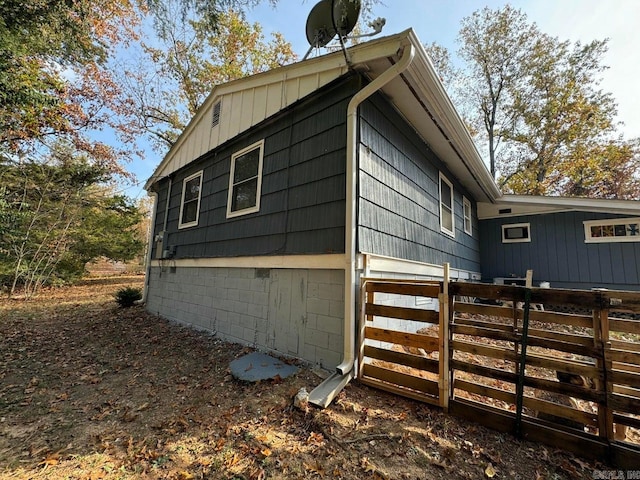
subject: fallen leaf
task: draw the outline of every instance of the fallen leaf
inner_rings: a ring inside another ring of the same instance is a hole
[[[496,475],[496,471],[494,468],[492,464],[488,464],[488,465],[485,470],[485,474],[488,478],[492,478]]]
[[[60,461],[60,454],[58,453],[54,453],[49,455],[39,463],[39,466],[41,466],[46,469],[47,467],[52,466],[58,465]]]
[[[265,448],[259,452],[263,455],[263,456],[268,457],[272,455],[272,451],[268,448]]]
[[[217,452],[221,451],[223,449],[226,442],[225,439],[221,438],[217,440],[215,446],[214,445],[214,450]]]
[[[317,463],[313,464],[303,462],[303,466],[305,469],[305,471],[320,475],[320,476],[324,476],[324,471],[322,467]]]
[[[326,443],[325,442],[324,436],[320,433],[311,432],[308,438],[307,439],[307,444],[318,446],[322,446]]]
[[[375,466],[371,464],[368,458],[369,457],[362,457],[360,460],[360,466],[364,469],[365,473],[375,472],[376,470]]]

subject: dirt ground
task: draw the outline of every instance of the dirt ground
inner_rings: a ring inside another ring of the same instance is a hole
[[[352,383],[325,411],[311,407],[307,412],[292,407],[292,399],[302,386],[310,390],[321,382],[321,378],[304,364],[298,374],[284,380],[245,384],[230,377],[228,363],[251,350],[172,323],[145,312],[143,307],[118,308],[112,295],[123,286],[142,287],[142,277],[118,277],[111,279],[93,279],[77,287],[49,290],[33,301],[0,299],[0,479],[132,479],[136,478],[199,479],[304,479],[308,478],[355,479],[589,479],[607,467],[544,446],[526,442],[447,415],[436,408]]]

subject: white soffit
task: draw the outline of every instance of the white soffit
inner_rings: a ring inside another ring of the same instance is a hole
[[[494,203],[478,203],[478,215],[479,219],[505,218],[523,215],[531,215],[572,211],[580,211],[635,216],[640,216],[640,202],[632,200],[598,199],[588,198],[541,196],[515,195],[504,195]]]

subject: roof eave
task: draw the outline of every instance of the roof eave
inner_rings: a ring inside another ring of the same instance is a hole
[[[582,211],[634,216],[640,216],[640,202],[633,200],[605,199],[594,198],[574,197],[540,196],[507,194],[500,198],[492,205],[481,205],[478,212],[481,219],[515,216],[545,214],[572,211]],[[513,211],[505,212],[506,208]]]

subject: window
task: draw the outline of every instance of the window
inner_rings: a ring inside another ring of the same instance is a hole
[[[231,160],[231,165],[229,189],[227,209],[227,218],[242,215],[259,211],[262,172],[263,152],[264,139],[248,147],[233,154]]]
[[[201,171],[184,179],[183,186],[180,213],[180,217],[179,228],[184,228],[194,226],[198,224],[199,211],[201,194],[201,185],[203,172]]]
[[[514,224],[502,225],[502,243],[514,243],[529,242],[531,241],[530,234],[530,223],[522,223],[520,224]]]
[[[440,173],[439,182],[440,208],[440,221],[441,231],[448,234],[448,235],[455,236],[454,230],[453,187],[451,183]]]
[[[220,120],[221,110],[221,99],[214,104],[212,114],[212,128],[218,125]]]
[[[596,220],[583,222],[585,231],[585,243],[629,242],[640,242],[640,218],[622,218],[618,219]]]
[[[472,209],[471,202],[467,198],[463,196],[463,204],[464,226],[464,230],[466,234],[472,235]]]

